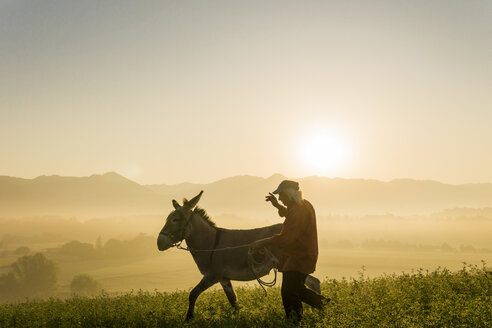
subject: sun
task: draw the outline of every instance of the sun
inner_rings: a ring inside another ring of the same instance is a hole
[[[348,150],[347,144],[344,138],[340,135],[333,132],[325,131],[317,131],[306,134],[300,144],[300,152],[301,160],[310,174],[319,175],[328,175],[332,174],[342,167],[346,163]]]

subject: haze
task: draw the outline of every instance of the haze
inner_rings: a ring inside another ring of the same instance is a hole
[[[488,1],[244,1],[169,2],[99,1],[68,2],[55,1],[0,1],[0,123],[1,175],[31,178],[45,174],[80,176],[116,171],[140,183],[207,183],[229,176],[248,174],[266,177],[278,172],[290,177],[321,176],[389,180],[396,178],[432,179],[448,183],[492,182],[492,139],[490,133],[492,93],[492,4]],[[330,140],[320,143],[315,135],[332,135]]]
[[[204,190],[200,204],[220,228],[244,229],[261,227],[282,222],[275,209],[263,199],[286,176],[274,175],[266,179],[252,176],[231,177],[209,184],[141,185],[115,173],[111,173],[81,177],[43,176],[32,180],[0,176],[0,302],[20,301],[28,297],[54,296],[67,297],[83,291],[84,295],[98,294],[93,288],[75,289],[71,286],[78,274],[88,275],[109,293],[143,289],[150,290],[173,291],[177,289],[188,290],[200,280],[200,274],[188,252],[174,249],[159,253],[156,246],[156,236],[163,226],[167,215],[173,210],[171,199],[189,198]],[[396,180],[389,182],[311,177],[299,180],[306,198],[312,202],[316,210],[320,255],[315,275],[321,279],[328,279],[357,276],[362,269],[369,276],[406,272],[421,268],[433,270],[440,266],[452,270],[462,269],[463,262],[480,266],[492,262],[492,242],[489,235],[492,230],[492,184],[448,185],[432,181]],[[21,284],[12,285],[12,265],[39,252],[57,265],[58,275],[55,288],[43,294],[35,293]],[[246,283],[233,282],[240,286]],[[252,281],[245,285],[254,286]]]

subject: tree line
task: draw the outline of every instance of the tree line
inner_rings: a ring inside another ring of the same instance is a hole
[[[93,259],[102,259],[137,257],[141,258],[157,254],[156,241],[155,237],[152,237],[144,234],[140,234],[133,239],[125,240],[121,240],[112,238],[103,243],[101,237],[98,237],[95,244],[87,243],[74,240],[66,243],[57,248],[49,250],[50,252],[56,254],[64,256],[68,256],[86,260]]]
[[[42,253],[31,254],[31,250],[26,246],[20,246],[4,255],[19,256],[15,262],[11,264],[8,272],[0,276],[0,301],[21,300],[27,298],[41,298],[54,295],[58,287],[58,268],[56,263],[51,257],[62,261],[64,257],[75,258],[79,260],[86,260],[132,258],[141,258],[157,253],[154,238],[144,234],[140,234],[134,238],[129,240],[109,239],[104,244],[99,236],[94,244],[82,242],[75,240],[66,243],[56,248],[49,249],[46,253],[50,258]],[[74,276],[70,286],[73,295],[86,296],[94,295],[102,291],[102,286],[90,276],[82,273]]]

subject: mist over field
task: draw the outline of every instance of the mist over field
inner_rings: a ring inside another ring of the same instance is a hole
[[[284,177],[278,174],[268,178],[244,176],[228,178],[208,185],[181,184],[172,186],[140,185],[115,173],[83,178],[55,177],[43,177],[31,180],[1,177],[0,184],[2,210],[0,216],[0,301],[5,302],[18,301],[30,297],[94,295],[103,290],[111,294],[141,289],[162,291],[187,290],[196,285],[201,276],[190,254],[182,250],[172,249],[162,252],[157,251],[156,238],[172,208],[171,199],[191,198],[200,190],[205,190],[200,204],[219,227],[234,229],[254,228],[283,222],[276,211],[264,198]],[[313,178],[299,179],[305,197],[312,202],[317,212],[319,258],[315,275],[321,280],[357,276],[361,271],[372,277],[384,274],[407,272],[420,268],[432,270],[442,266],[452,270],[461,268],[464,262],[481,266],[483,260],[488,266],[492,260],[492,207],[486,207],[491,188],[490,184],[462,186],[447,185],[436,182],[410,180],[393,182]],[[14,270],[23,258],[33,261],[38,252],[45,256],[36,260],[52,262],[55,268],[45,274],[53,276],[51,284],[40,290],[26,289],[21,281],[16,285],[8,284],[21,276]],[[243,283],[233,282],[234,285],[255,286],[254,282]],[[432,205],[428,199],[439,200],[438,204]],[[474,209],[471,205],[483,205]]]

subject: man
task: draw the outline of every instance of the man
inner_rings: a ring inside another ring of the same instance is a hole
[[[297,322],[302,318],[302,301],[321,310],[329,299],[305,287],[305,280],[307,275],[315,271],[318,254],[317,232],[315,211],[311,203],[303,199],[298,183],[290,180],[283,180],[276,190],[266,196],[266,200],[276,207],[280,216],[285,218],[281,232],[269,238],[259,240],[251,244],[250,249],[255,250],[270,245],[277,245],[281,251],[278,270],[284,274],[281,289],[282,299],[287,318],[291,319]],[[280,200],[285,206],[280,205],[274,194],[278,194]]]

